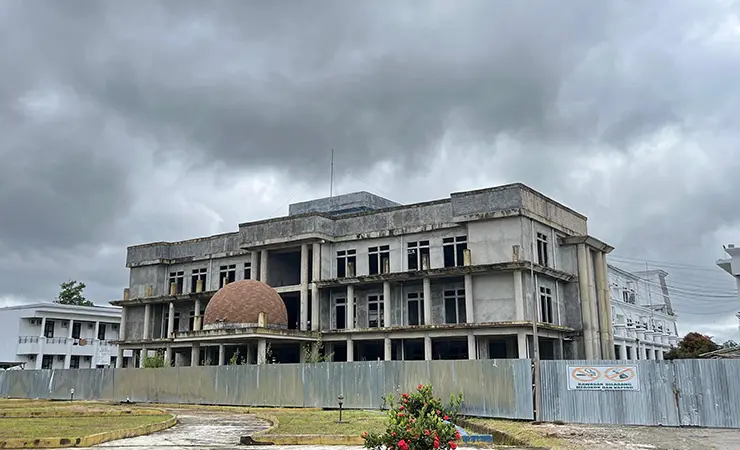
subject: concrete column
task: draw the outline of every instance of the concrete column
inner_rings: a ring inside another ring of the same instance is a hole
[[[471,333],[473,332],[470,332],[467,337],[468,343],[468,358],[469,360],[473,360],[477,359],[477,353],[476,336]]]
[[[428,361],[433,359],[432,358],[432,341],[431,337],[425,335],[424,340],[424,359]]]
[[[200,360],[200,345],[199,343],[195,343],[192,347],[191,354],[191,366],[199,366]]]
[[[639,359],[644,360],[648,359],[647,358],[646,352],[646,348],[644,343],[640,342],[638,345],[639,351]]]
[[[250,272],[250,280],[257,280],[260,268],[260,256],[259,252],[255,251],[250,251],[250,265],[251,263]]]
[[[143,338],[145,340],[151,339],[151,304],[146,304],[145,306],[144,315]]]
[[[312,276],[313,282],[311,286],[311,330],[318,331],[320,327],[320,290],[316,284],[321,278],[321,244],[317,243],[312,243]]]
[[[196,299],[194,303],[194,331],[200,331],[202,328],[202,324],[201,307],[202,309],[201,301],[200,299]]]
[[[392,359],[392,342],[390,337],[385,337],[384,340],[384,360],[389,361],[393,360]]]
[[[167,333],[166,337],[169,338],[173,337],[174,329],[174,321],[175,311],[174,304],[173,302],[169,302],[168,311],[169,311],[167,329]]]
[[[260,264],[259,268],[260,272],[260,281],[267,283],[268,277],[268,250],[262,250],[260,253]]]
[[[433,325],[432,310],[431,280],[428,278],[423,278],[423,298],[424,296],[423,309],[424,319],[422,325]],[[431,349],[430,352],[431,355]]]
[[[126,310],[128,309],[124,306],[121,311],[121,317],[119,325],[118,340],[122,340],[121,341],[125,340],[126,314]]]
[[[220,343],[219,348],[218,365],[221,366],[225,365],[226,361],[225,360],[225,345]]]
[[[556,359],[565,359],[564,340],[565,339],[559,338],[556,341]]]
[[[589,294],[589,301],[590,307],[593,342],[592,346],[594,358],[597,359],[602,359],[601,336],[601,328],[599,320],[599,303],[596,294],[597,292],[595,278],[594,262],[593,251],[587,247],[588,288]]]
[[[69,369],[71,365],[71,354],[69,350],[68,350],[65,356],[64,365],[63,369]]]
[[[593,343],[593,329],[591,325],[591,308],[589,291],[588,286],[588,265],[587,250],[585,244],[577,244],[577,251],[578,278],[579,288],[579,292],[581,307],[581,314],[583,329],[585,356],[586,360],[594,360]]]
[[[147,357],[148,353],[148,349],[146,347],[142,347],[139,354],[139,368],[143,368],[144,366],[144,362]]]
[[[117,351],[117,355],[115,368],[123,368],[124,350],[123,348],[119,346]]]
[[[528,345],[526,332],[520,329],[517,333],[517,337],[518,357],[520,359],[525,359],[529,357],[528,352]]]
[[[392,327],[391,318],[391,312],[393,307],[392,294],[390,282],[386,281],[383,284],[383,292],[384,312],[383,317],[384,323],[384,327]]]
[[[354,322],[354,310],[355,306],[354,301],[354,286],[348,284],[347,289],[347,294],[346,305],[347,303],[346,312],[347,316],[346,321],[348,329],[355,329]]]
[[[663,354],[663,350],[661,349],[656,349],[656,359],[659,360],[664,360]]]
[[[309,252],[307,243],[301,244],[300,271],[300,330],[308,330],[308,311],[309,267]]]
[[[259,339],[257,345],[257,364],[263,365],[267,363],[267,343],[265,339]]]
[[[249,343],[246,347],[246,353],[245,358],[247,362],[247,364],[252,364],[252,345],[249,345]]]
[[[604,253],[600,251],[594,251],[595,278],[599,321],[600,329],[601,353],[603,359],[614,359],[614,345],[610,337],[612,326],[610,319],[610,313],[611,309],[608,283],[606,279],[606,267]]]
[[[98,321],[95,322],[94,331],[94,339],[98,340],[98,337],[100,329],[100,322]]]
[[[466,323],[474,323],[474,311],[473,288],[472,275],[467,273],[464,277],[465,300],[466,314]]]
[[[618,359],[621,360],[627,360],[627,348],[626,343],[623,342],[619,344],[619,352]]]
[[[47,318],[43,317],[41,323],[41,330],[39,336],[41,337],[45,337],[44,331],[45,332],[46,319]]]
[[[164,362],[167,367],[171,366],[172,364],[173,350],[171,346],[167,345],[165,348]]]
[[[73,320],[69,320],[68,329],[68,333],[67,338],[70,339],[72,338],[73,330],[73,326],[74,322]]]
[[[351,337],[347,337],[346,341],[347,351],[347,362],[350,362],[354,361],[354,348],[353,341]]]
[[[515,318],[516,321],[525,321],[524,312],[524,305],[523,286],[522,271],[518,270],[513,271],[514,285]]]

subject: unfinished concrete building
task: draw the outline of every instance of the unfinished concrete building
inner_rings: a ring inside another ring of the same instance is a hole
[[[178,242],[160,242],[128,247],[127,265],[130,269],[130,284],[122,300],[110,302],[123,307],[120,351],[133,350],[138,365],[153,351],[163,351],[166,363],[178,365],[209,365],[235,363],[298,363],[306,360],[307,349],[319,347],[332,361],[532,358],[535,319],[541,359],[609,359],[615,357],[606,257],[613,248],[588,234],[586,217],[520,183],[451,194],[449,198],[404,206],[364,191],[290,205],[288,216],[240,224],[237,232]]]

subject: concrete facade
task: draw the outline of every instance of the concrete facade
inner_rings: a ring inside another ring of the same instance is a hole
[[[669,274],[662,270],[629,272],[608,264],[611,306],[612,310],[614,342],[616,359],[627,360],[664,359],[665,354],[678,344],[679,338],[677,317],[673,311],[665,278]]]
[[[133,349],[135,356],[161,350],[170,364],[216,364],[241,359],[248,363],[306,361],[308,344],[318,342],[334,361],[375,360],[522,358],[533,357],[533,317],[537,317],[538,345],[542,359],[583,358],[589,359],[612,358],[614,347],[606,258],[612,247],[588,235],[587,218],[520,183],[454,194],[446,199],[403,206],[368,193],[356,193],[291,205],[289,216],[241,224],[236,232],[179,242],[160,242],[129,247],[127,257],[131,280],[122,300],[110,302],[124,307],[120,352]],[[236,331],[201,330],[200,320],[209,299],[225,283],[249,278],[266,282],[282,296],[288,310],[289,330],[274,330],[267,325]]]
[[[96,368],[115,366],[117,357],[121,308],[107,307],[88,307],[47,303],[0,308],[0,366],[36,369]]]

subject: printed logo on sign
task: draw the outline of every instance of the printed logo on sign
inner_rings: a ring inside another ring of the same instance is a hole
[[[581,367],[571,370],[571,376],[575,379],[581,382],[592,382],[596,380],[601,376],[600,372],[596,368],[588,367]]]
[[[568,367],[568,389],[584,391],[588,390],[593,391],[607,390],[640,391],[639,382],[637,376],[637,366],[592,366],[590,367]]]
[[[633,379],[635,375],[634,370],[630,367],[611,367],[605,371],[605,377],[610,380],[616,382],[627,382]]]

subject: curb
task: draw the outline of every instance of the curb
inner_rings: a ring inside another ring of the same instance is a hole
[[[110,410],[75,412],[74,410],[40,411],[36,411],[28,413],[16,414],[11,411],[0,412],[0,419],[42,418],[82,417],[108,417],[131,416],[149,416],[164,415],[169,414],[162,410],[150,408],[151,409],[114,410]]]
[[[48,438],[29,440],[31,439],[8,439],[0,442],[0,449],[45,448],[80,447],[89,447],[110,441],[115,440],[151,434],[171,427],[177,424],[177,417],[173,416],[164,421],[132,428],[111,431],[75,438]]]
[[[365,442],[361,437],[357,436],[339,435],[262,435],[258,445],[262,443],[269,443],[275,445],[299,445],[330,446],[352,446],[361,445]]]

